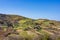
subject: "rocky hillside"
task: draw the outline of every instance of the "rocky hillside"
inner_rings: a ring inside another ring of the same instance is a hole
[[[0,14],[0,40],[60,40],[60,21],[51,20],[45,19],[34,19],[28,18],[21,16],[16,15],[12,15]]]

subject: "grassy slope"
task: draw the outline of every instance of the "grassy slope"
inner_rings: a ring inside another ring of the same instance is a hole
[[[60,40],[58,36],[59,34],[60,36],[60,30],[59,32],[60,28],[60,22],[58,21],[51,20],[45,19],[35,19],[37,20],[28,18],[22,16],[14,15],[7,15],[3,14],[5,15],[1,14],[0,15],[0,22],[3,22],[3,26],[7,26],[4,22],[8,21],[10,23],[11,22],[14,26],[14,30],[16,30],[19,34],[19,35],[23,37],[23,40],[25,38],[27,40],[40,40],[42,38],[42,40],[47,40],[48,38],[48,37],[52,36],[51,39],[56,40]],[[37,25],[34,23],[38,23],[40,25],[41,29],[38,29],[38,31],[33,28]],[[55,38],[57,39],[52,39]],[[43,36],[43,38],[41,37]],[[2,19],[3,19],[3,20],[2,21]],[[11,35],[12,35],[12,34],[11,33]],[[54,37],[55,36],[57,37]]]

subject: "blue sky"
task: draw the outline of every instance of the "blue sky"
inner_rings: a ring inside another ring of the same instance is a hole
[[[7,14],[11,14],[24,16],[30,18],[36,19],[40,18],[54,20],[60,20],[59,16],[60,18],[60,0],[0,0],[0,13]]]

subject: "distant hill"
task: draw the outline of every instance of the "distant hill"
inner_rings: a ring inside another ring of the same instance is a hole
[[[27,18],[22,16],[14,15],[10,15],[4,14],[0,14],[0,24],[4,24],[2,25],[9,23],[13,23],[11,24],[18,23],[18,21],[23,20],[21,19],[25,20],[23,19],[29,19]]]

